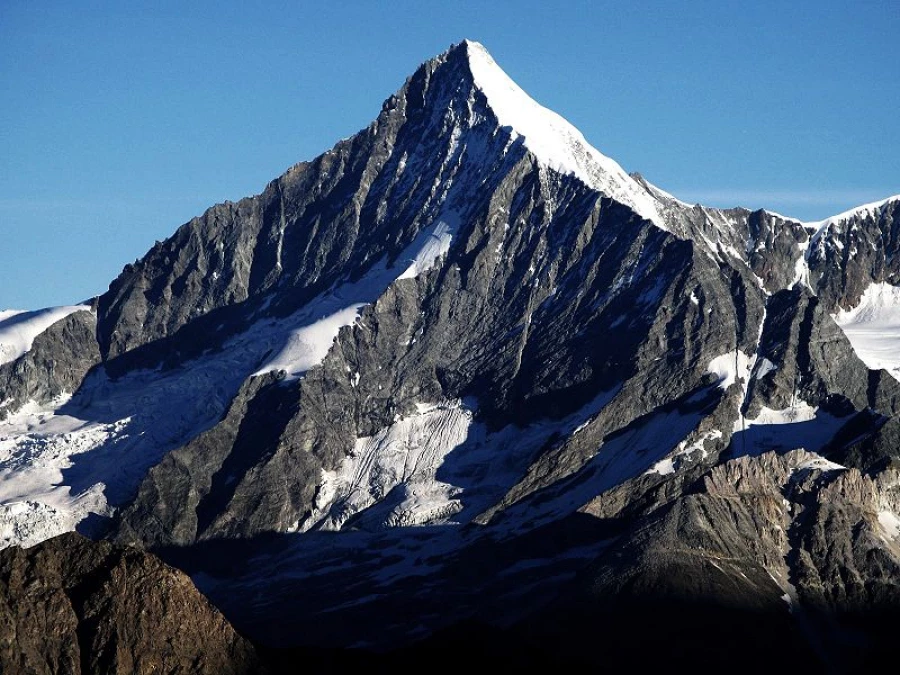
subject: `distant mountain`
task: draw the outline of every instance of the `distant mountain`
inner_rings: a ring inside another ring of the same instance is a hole
[[[544,645],[551,660],[564,653],[591,664],[632,643],[614,616],[659,614],[682,643],[671,662],[688,662],[704,649],[726,664],[735,652],[721,626],[741,623],[756,639],[789,652],[782,665],[813,658],[848,667],[875,653],[884,620],[900,608],[900,195],[812,224],[771,213],[687,205],[601,154],[568,122],[530,99],[477,43],[465,41],[422,65],[385,104],[374,123],[311,162],[295,165],[254,197],[214,206],[126,268],[105,293],[87,306],[0,316],[0,409],[0,542],[29,546],[71,529],[148,549],[185,570],[240,631],[266,647],[405,648],[475,620],[506,639]],[[688,614],[718,641],[715,649],[671,623]],[[585,636],[601,626],[610,638],[598,652]]]

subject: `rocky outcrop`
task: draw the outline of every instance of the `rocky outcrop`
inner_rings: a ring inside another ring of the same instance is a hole
[[[0,419],[17,410],[29,400],[44,405],[65,394],[71,394],[75,392],[90,369],[101,361],[95,335],[96,329],[96,315],[90,311],[76,311],[53,324],[35,338],[31,348],[19,358],[0,366]]]
[[[754,370],[748,382],[748,395],[743,413],[749,418],[756,418],[762,406],[781,411],[800,400],[814,406],[823,406],[839,415],[844,415],[853,410],[870,409],[891,416],[900,410],[900,384],[883,371],[869,371],[856,354],[847,338],[827,313],[822,301],[803,286],[797,285],[791,289],[781,291],[768,298],[766,306],[766,321],[762,332]]]
[[[397,94],[385,101],[381,114],[371,125],[313,161],[294,166],[256,197],[217,206],[181,227],[172,238],[157,244],[144,258],[127,267],[99,300],[98,338],[105,360],[177,332],[190,322],[217,309],[260,300],[277,290],[274,302],[288,312],[345,278],[358,279],[370,266],[385,258],[391,263],[422,228],[430,226],[438,216],[450,184],[463,165],[472,178],[493,183],[496,175],[523,158],[524,148],[507,134],[478,120],[491,114],[473,84],[464,45],[424,64]]]
[[[900,198],[892,198],[884,202],[859,208],[823,221],[812,238],[807,255],[811,281],[818,294],[831,312],[855,306],[870,283],[883,281],[895,285],[900,285]]]
[[[236,675],[261,672],[261,665],[254,650],[198,592],[188,577],[145,552],[92,542],[75,534],[66,534],[29,549],[11,548],[0,552],[0,670],[6,673],[134,674],[165,673]]]
[[[770,453],[731,460],[710,470],[681,496],[651,512],[584,572],[575,588],[558,601],[560,606],[584,616],[602,617],[614,608],[634,606],[706,605],[703,615],[737,611],[738,615],[763,616],[780,623],[781,638],[803,642],[824,661],[834,664],[841,672],[862,667],[867,657],[879,652],[879,622],[897,616],[900,600],[900,533],[888,505],[896,503],[896,473],[885,472],[877,480],[800,450],[782,454]],[[766,629],[752,635],[774,637]]]

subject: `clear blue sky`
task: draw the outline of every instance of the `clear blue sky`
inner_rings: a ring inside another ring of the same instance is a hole
[[[467,36],[485,44],[499,64],[535,99],[571,120],[599,150],[688,202],[768,208],[811,221],[900,191],[900,4],[897,0],[845,2],[426,2],[142,3],[44,2],[5,0],[0,4],[0,308],[30,308],[74,302],[102,292],[123,267],[211,204],[255,194],[290,165],[311,158],[365,126],[420,63]]]

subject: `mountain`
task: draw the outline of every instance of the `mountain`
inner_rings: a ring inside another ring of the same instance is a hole
[[[422,65],[384,105],[374,123],[311,162],[295,165],[254,197],[213,207],[124,269],[106,293],[84,306],[0,318],[0,343],[14,345],[1,369],[0,534],[5,545],[32,545],[71,529],[147,549],[184,571],[241,632],[266,647],[399,648],[476,620],[508,637],[594,663],[635,642],[621,608],[652,607],[629,618],[664,617],[682,645],[669,662],[695,659],[699,645],[673,617],[691,615],[719,647],[702,646],[727,664],[735,652],[723,626],[742,621],[750,635],[785,649],[783,665],[806,658],[850,665],[875,652],[882,618],[896,611],[900,589],[900,426],[900,196],[815,223],[804,223],[769,212],[689,206],[599,153],[565,120],[531,100],[477,43],[465,41]],[[600,626],[608,637],[601,650],[585,637]]]

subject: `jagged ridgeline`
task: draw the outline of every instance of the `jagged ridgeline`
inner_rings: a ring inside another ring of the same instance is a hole
[[[33,545],[73,529],[150,550],[185,570],[240,631],[267,647],[405,647],[475,618],[513,644],[525,639],[581,661],[603,660],[634,645],[633,630],[647,617],[692,616],[723,665],[732,658],[733,638],[722,627],[737,622],[791,663],[846,659],[877,644],[879,616],[893,616],[900,603],[900,480],[895,463],[900,447],[900,197],[868,205],[814,224],[766,212],[687,205],[596,151],[567,121],[531,100],[476,42],[462,42],[424,64],[386,101],[374,123],[314,160],[295,165],[256,196],[211,207],[123,270],[104,295],[84,305],[0,316],[0,536],[4,545]],[[694,658],[690,630],[676,629],[684,648],[666,658]],[[580,638],[593,627],[608,636],[604,650]]]

